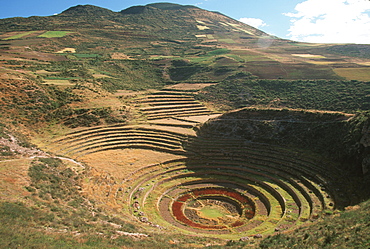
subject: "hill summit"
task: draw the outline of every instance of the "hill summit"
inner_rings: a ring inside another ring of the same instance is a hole
[[[139,14],[146,10],[150,9],[167,10],[185,10],[190,8],[193,9],[200,9],[194,6],[188,5],[184,5],[169,3],[154,3],[152,4],[148,4],[144,6],[133,6],[123,10],[119,12],[115,12],[108,9],[92,5],[86,4],[88,5],[79,5],[71,7],[61,13],[61,15],[76,16],[107,16],[111,15],[115,13],[128,14]]]
[[[75,16],[108,16],[114,14],[114,12],[110,10],[92,5],[78,5],[69,8],[61,13],[60,15]]]

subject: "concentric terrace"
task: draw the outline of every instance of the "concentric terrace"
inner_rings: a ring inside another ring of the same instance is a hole
[[[255,122],[266,125],[266,120],[255,118],[243,118],[241,112],[235,112],[233,118],[224,119],[194,100],[190,92],[165,90],[136,99],[138,107],[148,119],[145,123],[133,125],[116,125],[81,129],[56,139],[48,148],[53,152],[79,160],[90,167],[84,183],[83,192],[102,206],[120,215],[131,216],[137,223],[148,229],[166,230],[168,232],[232,239],[248,236],[262,236],[278,232],[291,230],[307,222],[312,222],[324,215],[330,215],[339,206],[350,204],[349,197],[354,198],[343,176],[336,168],[336,163],[309,151],[299,150],[283,144],[279,145],[241,136],[239,123],[253,123],[248,129],[244,127],[243,134],[257,134]],[[303,122],[299,120],[296,125],[312,125],[317,121]],[[289,125],[295,125],[290,116]],[[330,120],[329,124],[343,121]],[[290,115],[295,115],[296,111],[291,111]]]

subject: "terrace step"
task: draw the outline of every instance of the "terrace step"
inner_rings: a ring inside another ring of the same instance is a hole
[[[50,149],[58,154],[62,154],[66,156],[79,157],[82,155],[94,153],[100,151],[116,149],[138,148],[154,150],[171,153],[179,155],[185,153],[182,146],[184,141],[191,135],[177,132],[170,130],[186,130],[189,128],[182,126],[177,126],[173,127],[163,125],[161,126],[153,124],[154,125],[134,126],[112,126],[91,128],[70,133],[60,139],[54,140],[54,146]]]
[[[175,178],[178,179],[186,179],[185,181],[188,185],[191,180],[189,180],[189,174],[187,171],[183,172],[181,170],[181,165],[177,164],[174,168],[172,167],[169,168],[162,164],[162,168],[158,168],[155,171],[151,170],[150,174],[140,173],[142,180],[133,185],[137,186],[133,188],[132,193],[134,193],[140,186],[144,185],[149,186],[151,182],[155,182],[155,185],[159,185],[168,181]],[[145,193],[144,197],[140,203],[141,203],[144,208],[146,198],[148,197],[150,192],[154,191],[154,185]],[[208,170],[203,173],[200,173],[209,177],[213,174],[223,174],[217,171],[215,173]],[[189,169],[189,165],[184,165],[183,170]],[[269,188],[273,191],[274,187],[275,189],[277,185],[273,185]],[[164,192],[160,190],[156,190],[159,192],[163,192],[163,194],[168,195],[169,192]],[[204,167],[198,166],[200,170],[204,170]],[[234,176],[241,174],[236,171]],[[166,169],[166,172],[161,172],[161,169]],[[300,218],[307,218],[307,214],[305,217],[304,215]],[[195,177],[194,173],[189,173]],[[281,199],[280,203],[285,202]],[[253,179],[254,183],[256,180],[254,177]],[[211,182],[214,184],[214,178]],[[226,182],[222,179],[219,179],[223,182]],[[287,203],[289,204],[289,200],[287,199]],[[282,186],[281,183],[277,186]],[[172,175],[168,175],[169,172]],[[231,173],[225,173],[226,175]],[[163,177],[164,175],[165,173],[166,177]],[[195,168],[190,168],[193,170]],[[166,188],[171,188],[167,186]],[[154,195],[150,194],[152,197]],[[262,184],[262,182],[259,183]],[[182,183],[177,183],[180,184]]]
[[[158,105],[148,107],[144,107],[140,108],[140,111],[142,111],[146,113],[152,113],[158,111],[167,111],[165,110],[175,111],[176,109],[180,109],[185,111],[187,110],[200,109],[204,110],[208,109],[199,103],[191,103],[189,104],[184,104],[178,105],[174,104],[166,105],[162,105],[156,106]]]
[[[268,154],[270,158],[274,158],[288,162],[292,165],[296,165],[298,164],[303,166],[306,168],[311,168],[319,172],[324,175],[328,173],[325,169],[319,166],[322,163],[318,162],[316,163],[317,160],[309,161],[306,156],[301,159],[297,163],[297,152],[293,152],[281,147],[258,143],[254,143],[248,142],[242,139],[230,139],[218,138],[198,137],[189,139],[186,149],[190,151],[195,151],[198,153],[202,153],[206,155],[213,154],[226,155],[230,157],[242,157],[246,156],[251,157],[262,157]],[[287,155],[292,155],[289,157],[285,156]],[[330,179],[332,177],[326,176]]]
[[[170,90],[163,90],[156,92],[150,94],[153,95],[177,95],[184,96],[182,95],[193,96],[195,92],[196,91],[180,91],[172,89]]]
[[[154,95],[147,95],[143,97],[137,98],[138,101],[159,101],[173,100],[174,101],[189,101],[194,100],[193,96],[183,95],[175,94],[177,95],[161,94],[156,94]]]
[[[153,125],[144,125],[128,126],[117,125],[113,126],[104,126],[92,128],[89,128],[77,130],[66,135],[53,141],[53,143],[69,142],[72,140],[84,139],[95,136],[101,134],[119,133],[130,132],[134,132],[146,134],[166,134],[167,136],[171,136],[180,138],[184,138],[188,136],[186,133],[180,132],[175,132],[170,129],[165,130],[161,127]]]
[[[161,99],[156,99],[152,100],[142,101],[139,103],[143,104],[147,104],[151,106],[169,106],[188,105],[192,105],[197,103],[199,103],[192,100],[179,100]]]
[[[278,160],[268,154],[260,154],[256,156],[251,156],[250,152],[246,151],[246,155],[239,157],[234,157],[230,158],[230,157],[221,156],[217,153],[209,153],[202,155],[207,157],[212,158],[212,163],[219,162],[223,162],[234,161],[241,164],[246,163],[253,165],[262,169],[266,167],[270,167],[270,168],[275,170],[275,174],[278,174],[279,172],[283,172],[287,173],[292,172],[297,172],[297,175],[305,176],[313,179],[318,182],[322,185],[326,185],[326,181],[324,181],[319,177],[317,175],[318,172],[314,170],[309,170],[303,166],[297,167],[297,165],[291,165],[288,160],[285,162],[283,158]]]
[[[153,111],[147,112],[143,112],[150,117],[159,116],[165,116],[169,117],[178,116],[186,116],[186,114],[196,114],[200,115],[209,114],[213,113],[211,112],[207,109],[203,107],[199,107],[197,108],[177,109],[170,109]]]
[[[148,120],[159,119],[181,116],[201,115],[213,113],[207,109],[204,105],[195,100],[193,96],[195,91],[193,90],[181,90],[165,89],[160,91],[152,93],[144,97],[137,99],[138,103],[139,110],[145,115],[146,115]],[[149,106],[142,106],[147,105]]]
[[[315,202],[320,204],[321,202],[311,200],[319,200],[315,194],[310,195],[305,192],[308,188],[304,185],[302,186],[291,179],[296,179],[300,177],[299,175],[291,174],[290,175],[284,174],[280,174],[276,175],[275,169],[264,168],[261,170],[259,166],[250,164],[245,162],[241,162],[238,164],[233,164],[236,162],[226,162],[212,162],[211,166],[207,165],[199,165],[195,167],[200,167],[212,169],[216,168],[219,170],[231,170],[248,175],[261,175],[270,179],[278,182],[282,181],[285,184],[277,184],[282,187],[287,191],[291,193],[290,194],[301,210],[303,208],[301,203],[309,204],[305,207],[309,207],[312,209],[313,204],[311,203]],[[188,165],[189,169],[191,169],[195,166]],[[291,186],[292,188],[287,187]],[[278,176],[278,178],[275,177]]]
[[[192,122],[175,118],[166,118],[162,119],[156,119],[153,121],[148,121],[149,125],[150,124],[165,126],[171,126],[187,128],[192,129],[198,123],[196,122]]]
[[[72,154],[68,155],[74,158],[78,158],[86,155],[98,152],[110,150],[133,149],[145,149],[157,151],[174,154],[175,155],[183,155],[186,153],[181,149],[180,148],[165,146],[167,145],[159,143],[144,141],[138,141],[135,143],[124,143],[120,142],[114,143],[108,143],[102,144],[98,146],[91,147],[77,151]]]
[[[166,114],[167,115],[173,115],[177,114],[182,115],[188,113],[201,112],[205,112],[209,113],[209,111],[204,107],[196,107],[190,108],[184,108],[168,109],[152,110],[154,111],[148,110],[150,111],[144,111],[142,112],[149,116],[160,115]]]
[[[181,112],[177,112],[169,114],[162,114],[160,113],[155,115],[153,114],[147,117],[149,118],[146,119],[150,120],[167,118],[171,117],[172,118],[177,117],[181,117],[196,116],[207,115],[212,114],[212,112],[205,110],[203,111],[193,111]]]
[[[194,93],[198,92],[198,89],[185,89],[169,88],[163,88],[163,91],[179,92],[192,93]]]
[[[162,148],[165,144],[168,147],[176,148],[178,149],[182,149],[181,142],[182,141],[176,140],[172,140],[166,139],[159,137],[137,136],[113,136],[109,138],[106,137],[101,139],[95,139],[89,142],[85,142],[74,145],[64,148],[65,151],[66,149],[66,154],[69,154],[75,152],[73,151],[78,151],[90,149],[103,146],[110,143],[129,144],[147,143],[149,144],[153,143],[157,143],[162,145]]]

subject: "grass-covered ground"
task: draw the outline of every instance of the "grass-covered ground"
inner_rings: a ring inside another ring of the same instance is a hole
[[[5,38],[2,40],[8,40],[19,39],[25,36],[27,36],[36,32],[38,31],[29,31],[27,32],[23,32],[16,35]]]
[[[220,104],[220,106],[227,106],[231,109],[239,108],[252,105],[257,106],[280,107],[303,109],[310,109],[354,112],[360,110],[368,110],[370,107],[370,101],[369,96],[370,90],[370,86],[369,82],[336,80],[273,80],[251,79],[244,75],[240,74],[229,80],[224,81],[216,85],[210,86],[204,89],[197,97],[198,99]],[[240,75],[246,78],[237,79]]]
[[[44,33],[38,36],[38,37],[45,38],[60,38],[65,36],[73,32],[67,31],[48,31]]]

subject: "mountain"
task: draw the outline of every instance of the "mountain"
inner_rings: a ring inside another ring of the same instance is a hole
[[[0,19],[0,223],[0,248],[18,247],[115,248],[193,248],[198,247],[229,248],[252,247],[256,248],[315,247],[369,247],[370,149],[370,45],[301,43],[276,37],[217,12],[208,11],[195,6],[169,3],[154,3],[141,6],[133,6],[118,12],[91,5],[77,5],[54,16]]]
[[[77,49],[77,53],[87,53],[91,50],[100,53],[112,54],[114,50],[132,55],[133,48],[132,43],[136,44],[136,51],[141,50],[135,57],[156,58],[164,55],[168,58],[182,58],[188,61],[202,61],[206,64],[218,67],[223,67],[223,61],[230,60],[227,70],[249,72],[261,78],[274,79],[278,78],[293,79],[368,79],[367,66],[366,62],[370,55],[370,50],[368,45],[309,44],[301,43],[280,39],[217,12],[211,12],[192,6],[164,3],[159,3],[143,6],[136,6],[117,12],[90,5],[81,5],[72,7],[58,15],[47,17],[13,18],[0,20],[0,27],[3,32],[1,38],[9,43],[23,43],[22,39],[12,39],[12,32],[51,31],[61,31],[72,32],[67,36],[59,38],[47,52],[55,52],[71,45]],[[53,37],[42,38],[35,35],[23,36],[29,40],[37,50],[44,51],[36,47],[43,42],[51,43]],[[214,53],[219,57],[224,57],[219,62],[206,57],[218,49],[225,49]]]
[[[120,12],[114,12],[103,8],[90,5],[79,5],[68,9],[57,15],[49,17],[33,17],[26,20],[14,18],[2,20],[2,30],[6,31],[14,30],[16,25],[18,29],[27,29],[28,25],[32,24],[35,28],[42,29],[40,28],[49,29],[53,27],[57,24],[59,29],[64,28],[63,24],[64,20],[68,17],[69,22],[76,22],[82,24],[81,28],[88,27],[87,20],[93,20],[95,25],[99,25],[109,20],[112,24],[107,27],[112,27],[113,23],[122,24],[127,24],[131,26],[137,26],[137,22],[147,28],[149,27],[161,30],[161,29],[170,30],[175,29],[184,22],[182,27],[191,28],[195,28],[203,19],[215,27],[219,26],[219,22],[225,22],[226,27],[218,27],[225,31],[233,28],[227,26],[227,21],[232,24],[239,25],[251,32],[255,32],[259,35],[263,34],[262,32],[242,23],[236,21],[219,13],[206,11],[194,6],[185,6],[167,3],[159,3],[157,4],[149,4],[145,6],[137,6],[131,7]],[[48,24],[41,20],[48,20]],[[7,21],[11,21],[12,25]],[[84,20],[81,19],[83,16]]]

